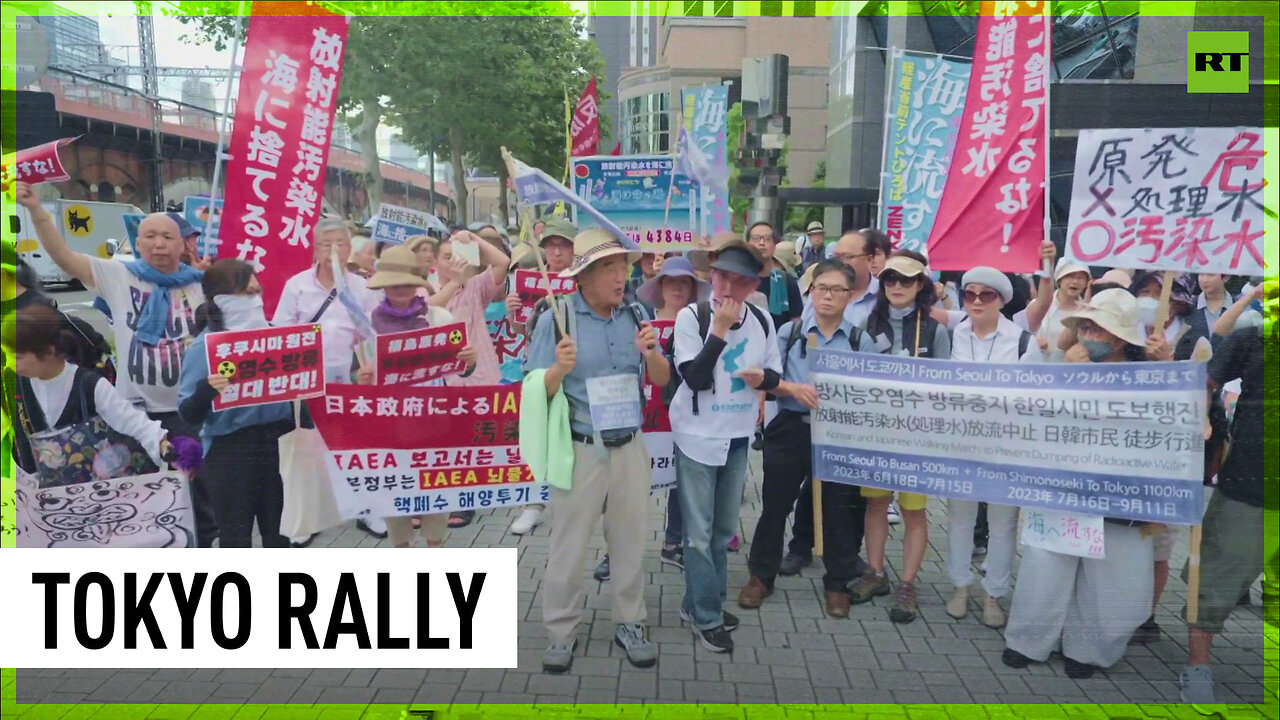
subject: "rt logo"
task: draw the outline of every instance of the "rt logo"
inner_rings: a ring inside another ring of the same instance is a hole
[[[1249,34],[1245,31],[1200,32],[1192,31],[1187,34],[1187,93],[1249,93]]]

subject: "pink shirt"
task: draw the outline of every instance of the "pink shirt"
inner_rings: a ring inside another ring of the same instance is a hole
[[[448,306],[456,321],[466,322],[469,344],[477,350],[477,365],[473,374],[465,378],[456,378],[452,385],[471,386],[498,385],[501,381],[501,372],[496,352],[485,321],[485,309],[489,304],[505,297],[505,287],[495,283],[492,269],[486,268],[473,278],[453,297]]]

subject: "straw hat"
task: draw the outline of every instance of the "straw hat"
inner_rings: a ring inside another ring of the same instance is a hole
[[[813,264],[808,267],[799,279],[798,283],[799,289],[802,295],[807,295],[812,284],[814,276],[814,271],[818,264]]]
[[[414,253],[420,247],[425,244],[429,244],[438,250],[439,240],[429,235],[416,235],[407,239],[402,246]]]
[[[1139,330],[1139,323],[1136,300],[1132,294],[1122,289],[1109,289],[1096,294],[1090,301],[1088,306],[1063,320],[1063,325],[1073,330],[1082,320],[1089,320],[1116,337],[1131,345],[1143,346],[1146,342]]]
[[[629,249],[610,233],[598,228],[591,228],[577,234],[573,242],[575,259],[572,265],[560,273],[560,278],[574,278],[596,261],[616,255],[626,255],[628,264],[633,264],[639,260],[642,255],[641,251]],[[544,229],[544,239],[549,236]]]
[[[542,251],[527,243],[518,243],[512,250],[511,256],[512,266],[523,269],[533,269],[539,267],[538,258]]]
[[[794,241],[784,241],[776,244],[773,258],[781,265],[786,272],[790,273],[794,273],[800,264],[800,258],[796,253]]]
[[[375,265],[375,273],[368,283],[369,289],[380,289],[403,286],[429,287],[427,279],[417,265],[416,258],[413,251],[404,246],[393,246],[385,249]]]

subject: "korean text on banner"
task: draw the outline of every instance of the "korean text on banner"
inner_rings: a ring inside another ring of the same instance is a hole
[[[573,169],[574,189],[578,197],[622,228],[629,238],[646,250],[658,249],[664,252],[692,248],[698,226],[696,205],[693,200],[697,185],[689,177],[676,173],[670,213],[666,214],[666,201],[674,170],[674,157],[665,155],[601,156],[575,159]],[[578,225],[584,229],[598,225],[592,218],[579,214]],[[664,216],[668,218],[665,230],[663,226]]]
[[[403,244],[409,237],[425,234],[431,226],[428,213],[384,203],[380,205],[378,215],[375,222],[372,240],[379,242],[393,244]]]
[[[1039,249],[1045,237],[1044,214],[1047,179],[1047,106],[1051,29],[1045,15],[1049,3],[983,1],[980,9],[970,81],[957,143],[928,244],[930,267],[937,270],[968,270],[978,257],[985,264],[1007,272],[1032,272],[1040,267]],[[993,16],[995,10],[1015,7],[1013,15]]]
[[[459,374],[465,370],[465,364],[457,355],[468,343],[466,324],[462,321],[426,329],[384,334],[377,337],[376,350],[377,385],[413,384],[427,382]]]
[[[22,150],[10,155],[6,155],[0,163],[0,188],[7,193],[11,192],[14,183],[18,181],[34,184],[70,180],[70,175],[65,171],[59,156],[59,149],[76,140],[77,138],[65,138]]]
[[[596,81],[594,75],[588,82],[577,102],[570,127],[572,150],[572,157],[593,155],[598,152],[599,136],[598,99]]]
[[[218,236],[223,240],[222,255],[237,257],[253,264],[262,287],[266,315],[271,318],[286,280],[313,263],[312,232],[320,217],[332,126],[348,29],[348,19],[341,16],[278,17],[259,14],[256,2],[249,28],[227,166],[225,212]]]
[[[1108,267],[1250,275],[1263,275],[1264,178],[1262,132],[1259,128],[1151,128],[1131,129],[1081,130],[1078,143],[1069,217],[1067,255],[1085,263]]]
[[[642,430],[645,444],[651,459],[651,493],[674,487],[676,483],[674,455],[674,445],[667,405],[663,401],[663,389],[646,378],[644,389],[644,400]],[[658,337],[659,347],[667,350],[673,341],[675,320],[654,320],[649,321]]]
[[[521,308],[515,312],[515,321],[519,324],[527,324],[532,317],[537,302],[548,296],[548,290],[555,295],[568,295],[576,292],[576,281],[572,278],[561,278],[553,274],[549,277],[551,285],[550,290],[541,272],[533,270],[517,269],[514,274],[515,290],[521,301]]]
[[[209,368],[230,381],[229,385],[213,402],[213,411],[323,396],[326,388],[320,324],[273,327],[250,330],[209,333],[205,341]]]
[[[732,231],[732,218],[729,203],[727,146],[728,85],[716,84],[692,88],[685,88],[682,92],[682,115],[690,141],[710,161],[712,174],[718,182],[701,184],[699,188],[700,212],[704,222],[703,230],[706,235]]]
[[[969,82],[970,64],[930,54],[899,51],[895,58],[888,96],[886,142],[880,192],[882,205],[880,225],[892,240],[895,248],[925,253],[956,145],[957,135]]]
[[[197,252],[203,257],[206,253],[212,257],[217,257],[219,245],[218,239],[218,231],[225,199],[218,198],[211,209],[209,196],[186,196],[184,200],[184,218],[195,229],[202,232],[197,241]]]
[[[1205,364],[1195,362],[1099,364],[977,364],[821,350],[809,352],[810,369],[821,402],[813,415],[814,477],[827,481],[977,501],[1172,524],[1197,524],[1203,508],[1203,429],[1207,415]]]
[[[547,502],[549,495],[546,485],[537,483],[520,457],[518,439],[520,386],[430,387],[331,385],[325,397],[308,402],[312,416],[330,452],[327,461],[339,509],[348,518],[367,513],[378,518]]]

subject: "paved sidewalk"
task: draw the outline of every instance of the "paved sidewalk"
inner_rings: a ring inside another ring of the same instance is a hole
[[[1156,618],[1165,631],[1159,643],[1131,649],[1118,665],[1083,682],[1066,678],[1059,658],[1018,671],[1001,664],[1002,634],[980,624],[979,597],[966,620],[954,621],[943,610],[951,591],[944,567],[946,511],[941,501],[931,500],[931,545],[919,580],[921,618],[902,626],[887,620],[888,597],[854,608],[848,620],[829,619],[823,614],[820,560],[798,577],[779,578],[776,591],[759,612],[736,609],[736,592],[746,579],[746,549],[730,555],[730,604],[742,620],[733,654],[717,655],[700,648],[677,616],[685,579],[658,559],[666,493],[652,499],[650,551],[646,560],[651,637],[661,651],[657,668],[633,669],[614,645],[608,584],[590,580],[590,572],[603,553],[603,536],[595,534],[586,568],[586,611],[578,655],[570,675],[543,675],[539,665],[545,641],[538,592],[546,561],[549,531],[547,524],[520,540],[519,667],[505,670],[295,669],[20,670],[16,678],[19,703],[355,704],[406,704],[599,703],[874,703],[881,704],[982,703],[1142,704],[1179,702],[1177,677],[1186,657],[1186,630],[1179,617],[1186,590],[1178,575],[1186,553],[1185,531],[1179,540],[1169,584]],[[1253,606],[1237,609],[1214,647],[1214,671],[1220,703],[1276,703],[1275,688],[1264,696],[1262,612],[1258,587],[1253,588]],[[518,510],[479,514],[472,526],[452,532],[448,546],[493,547],[518,543],[505,529]],[[382,546],[349,524],[318,537],[315,547]],[[749,540],[759,511],[758,456],[742,509],[743,534]],[[900,557],[901,526],[894,527],[888,557]]]

